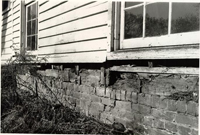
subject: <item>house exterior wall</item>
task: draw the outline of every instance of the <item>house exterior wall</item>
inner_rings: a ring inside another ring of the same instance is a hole
[[[72,62],[82,62],[80,63],[89,62],[101,62],[105,61],[107,45],[108,43],[107,37],[108,27],[108,2],[102,1],[97,2],[87,1],[56,1],[52,0],[45,3],[39,6],[39,39],[38,57],[48,57],[48,62],[53,63]]]
[[[15,51],[18,51],[19,53],[20,43],[20,27],[21,23],[20,19],[20,9],[21,4],[19,0],[12,0],[14,1],[10,1],[10,9],[4,13],[2,15],[2,27],[1,34],[2,32],[1,43],[1,62],[3,65],[7,61],[13,56]],[[11,47],[12,45],[13,47],[13,48]]]
[[[73,68],[66,68],[63,70],[49,69],[36,71],[40,76],[22,75],[18,75],[18,86],[20,89],[37,91],[39,96],[47,99],[53,103],[58,104],[62,103],[64,105],[72,108],[85,114],[85,115],[93,117],[105,123],[111,124],[117,122],[124,124],[126,128],[131,129],[135,132],[137,131],[141,134],[158,135],[166,135],[171,134],[182,135],[187,134],[198,135],[198,91],[199,83],[198,76],[185,75],[163,74],[134,73],[112,72],[106,72],[105,79],[106,85],[101,84],[102,81],[101,70],[93,69],[81,69],[79,75],[76,75]]]

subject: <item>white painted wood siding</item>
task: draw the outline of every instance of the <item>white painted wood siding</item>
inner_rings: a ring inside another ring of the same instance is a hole
[[[92,1],[75,1],[71,0],[65,1],[60,1],[50,0],[39,6],[39,25],[38,23],[39,31],[38,52],[38,57],[46,57],[49,63],[86,63],[88,62],[93,63],[97,63],[106,61],[106,54],[108,42],[107,36],[109,31],[108,26],[108,2],[100,1],[96,2]]]
[[[11,1],[11,3],[10,10],[9,10],[5,13],[2,14],[2,26],[1,30],[2,34],[1,41],[1,64],[4,64],[15,54],[14,51],[11,46],[14,45],[16,50],[19,50],[20,44],[20,2],[22,1],[18,0],[15,0],[17,1]]]

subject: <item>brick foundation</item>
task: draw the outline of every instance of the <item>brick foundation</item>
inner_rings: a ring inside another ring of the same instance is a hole
[[[126,128],[138,130],[144,134],[157,135],[165,135],[172,134],[183,135],[185,134],[198,135],[198,103],[194,101],[178,100],[166,97],[174,93],[179,92],[197,91],[194,94],[198,93],[198,76],[174,75],[156,74],[158,75],[130,73],[114,73],[115,76],[106,75],[106,85],[101,85],[101,70],[89,70],[83,69],[78,77],[72,69],[68,68],[61,71],[52,69],[48,69],[44,71],[37,71],[41,76],[40,78],[28,75],[18,75],[18,87],[27,90],[26,86],[32,89],[34,93],[37,90],[39,96],[43,97],[55,103],[59,102],[66,106],[77,109],[88,116],[91,116],[105,123],[111,124],[114,122],[119,122],[125,125]],[[115,82],[111,85],[109,84],[108,76],[111,79],[116,78]]]

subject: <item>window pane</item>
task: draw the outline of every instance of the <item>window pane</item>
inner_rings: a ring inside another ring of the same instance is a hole
[[[125,22],[124,37],[126,39],[140,37],[142,37],[143,21],[143,6],[142,6],[140,7],[139,7],[128,10],[125,11],[125,20],[124,24]]]
[[[10,2],[6,1],[2,1],[2,11],[3,11],[8,8],[8,3]]]
[[[31,50],[36,50],[35,39],[36,39],[35,36],[32,36],[31,40],[32,40]]]
[[[36,20],[32,20],[31,23],[32,21],[31,34],[35,34],[36,29],[35,31],[36,27]]]
[[[31,18],[31,5],[30,7],[29,5],[27,14],[28,16],[28,20],[32,19]]]
[[[36,4],[33,4],[32,6],[32,10],[31,15],[32,13],[31,18],[32,19],[36,18]]]
[[[38,39],[37,35],[35,35],[35,50],[37,50],[37,46],[38,42],[37,43]]]
[[[172,3],[172,23],[171,32],[174,33],[187,32],[191,31],[195,31],[199,30],[199,13],[200,3]]]
[[[31,38],[33,37],[27,37],[27,50],[31,50],[32,41]]]
[[[38,32],[38,19],[36,19],[35,22],[35,34],[39,33]]]
[[[27,35],[31,35],[31,22],[30,20],[27,24]]]
[[[169,7],[169,3],[152,3],[154,4],[150,4],[146,6],[146,25],[145,36],[157,36],[164,35],[168,34],[168,19]]]
[[[125,2],[125,8],[137,5],[142,3],[144,2]]]

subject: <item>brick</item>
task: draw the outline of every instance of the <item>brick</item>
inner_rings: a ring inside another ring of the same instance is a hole
[[[81,94],[81,98],[89,100],[91,100],[91,96],[90,95],[85,93],[81,93],[80,96]]]
[[[139,113],[139,104],[136,104],[132,103],[132,111]]]
[[[178,133],[181,135],[189,135],[191,131],[191,129],[186,127],[180,126],[178,126]]]
[[[111,111],[111,107],[109,106],[105,106],[105,112],[110,112]]]
[[[77,99],[79,99],[81,97],[81,93],[77,92],[73,92],[73,97]]]
[[[192,129],[191,134],[192,135],[198,135],[198,130]]]
[[[74,85],[74,91],[79,92],[80,92],[80,90],[79,85],[75,84]],[[67,82],[63,82],[63,84],[65,83]]]
[[[151,106],[155,108],[159,108],[160,100],[160,96],[156,95],[152,95],[151,104]]]
[[[134,122],[139,123],[143,123],[144,119],[144,115],[136,113],[132,114],[134,115]]]
[[[181,114],[177,114],[175,119],[177,123],[182,124],[188,125],[193,127],[196,128],[198,127],[198,118],[193,116]]]
[[[187,105],[187,113],[194,116],[198,116],[198,103],[197,103],[193,101],[189,101]]]
[[[119,110],[124,110],[131,111],[131,102],[120,101],[116,101],[116,106],[115,107]]]
[[[152,116],[153,116],[160,119],[164,119],[169,121],[173,121],[175,118],[175,114],[177,113],[172,112],[159,109],[156,109],[152,108]]]
[[[125,90],[121,90],[121,100],[125,100],[126,96],[126,91]]]
[[[108,106],[113,106],[114,108],[115,102],[116,101],[108,98],[101,98],[103,104],[107,105]]]
[[[90,94],[90,87],[88,86],[82,85],[81,89],[82,88],[81,92],[82,90],[83,93]]]
[[[144,94],[142,93],[138,95],[138,103],[149,106],[151,106],[151,95],[147,94]]]
[[[151,135],[171,135],[171,133],[164,130],[154,128],[150,128],[149,130],[148,128],[148,134]]]
[[[125,110],[121,110],[123,109],[119,110],[115,108],[115,110],[114,108],[111,112],[113,116],[116,116],[120,118],[125,119],[125,118],[131,120],[135,119],[134,118],[134,116],[132,112]]]
[[[110,98],[112,90],[110,89],[112,88],[106,88],[106,92],[105,97],[106,97]]]
[[[116,98],[116,92],[117,91],[113,90],[112,89],[111,96],[110,98],[115,100]]]
[[[93,96],[96,92],[95,88],[93,87],[88,86],[88,87],[90,94],[93,94]]]
[[[164,124],[164,122],[158,119],[155,119],[153,122],[153,127],[154,127],[158,129],[165,129]]]
[[[121,99],[121,91],[120,90],[116,90],[116,99],[119,100]]]
[[[94,102],[101,102],[101,98],[95,95],[90,95],[91,97],[91,101]]]
[[[171,111],[176,111],[177,109],[176,104],[178,103],[174,100],[168,100],[168,110]]]
[[[177,106],[176,104],[177,110],[177,112],[185,113],[186,111],[186,101],[177,101]]]
[[[126,94],[126,101],[132,101],[132,95],[131,97],[132,92],[131,91],[127,91]]]
[[[50,69],[46,69],[45,71],[45,75],[48,76],[58,78],[59,74],[59,71],[58,70]]]
[[[168,105],[167,107],[168,103],[168,99],[164,98],[160,98],[159,107],[161,109],[167,109]]]
[[[174,133],[177,132],[177,125],[176,124],[171,122],[165,121],[165,129],[169,131],[174,132]]]
[[[131,99],[132,103],[138,103],[138,94],[134,92],[132,92],[131,95]]]
[[[96,89],[96,93],[97,95],[102,97],[105,96],[105,87],[99,87]]]
[[[154,119],[154,117],[150,116],[144,116],[144,123],[143,121],[144,124],[149,126],[152,127],[153,127]]]
[[[92,102],[90,108],[90,109],[94,109],[100,111],[104,111],[104,105],[102,103]]]
[[[149,115],[151,112],[151,107],[149,107],[144,105],[140,105],[138,106],[139,112],[140,113],[145,115]]]

